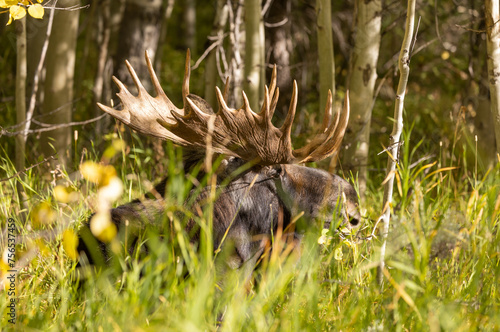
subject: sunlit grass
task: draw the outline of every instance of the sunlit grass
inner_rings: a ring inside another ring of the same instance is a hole
[[[462,168],[452,169],[436,157],[424,158],[416,152],[419,144],[403,146],[399,167],[383,288],[375,280],[380,245],[377,232],[370,238],[382,202],[379,185],[371,182],[363,208],[365,220],[359,232],[342,239],[332,229],[326,234],[317,226],[306,232],[300,251],[290,251],[281,241],[275,241],[275,250],[268,253],[247,281],[239,271],[217,272],[225,254],[213,255],[209,240],[197,250],[183,229],[186,219],[181,212],[186,211],[185,201],[190,190],[198,187],[182,170],[180,150],[168,146],[165,168],[169,178],[166,189],[167,212],[154,228],[150,226],[139,245],[148,249],[146,254],[138,248],[132,255],[118,254],[117,268],[112,267],[91,275],[83,283],[75,281],[76,264],[63,248],[63,232],[68,229],[76,232],[89,215],[96,196],[97,185],[64,173],[56,182],[42,178],[34,169],[23,180],[27,202],[26,206],[18,206],[16,183],[13,179],[0,183],[0,210],[4,216],[15,218],[19,233],[16,258],[19,269],[17,288],[17,326],[13,327],[3,313],[0,326],[10,329],[72,330],[209,330],[309,331],[336,330],[349,331],[424,330],[439,331],[498,330],[500,325],[500,236],[498,231],[500,216],[500,165],[483,174]],[[109,161],[116,169],[125,191],[114,204],[122,204],[150,190],[154,165],[151,151],[137,143],[129,147],[121,147]],[[54,218],[38,225],[32,223],[31,212],[44,201],[52,209]],[[65,202],[56,199],[54,189],[56,184],[69,188],[80,195],[78,200]],[[1,157],[0,166],[7,175],[13,174],[12,164],[5,153]],[[201,225],[210,225],[210,203],[206,213],[196,221]],[[102,155],[87,152],[85,160],[102,161]],[[6,312],[8,296],[0,296],[0,312]],[[210,239],[210,228],[205,227],[201,239]],[[6,236],[4,231],[0,244],[3,253]],[[406,131],[405,142],[411,142],[410,131]],[[209,182],[208,176],[201,184]]]

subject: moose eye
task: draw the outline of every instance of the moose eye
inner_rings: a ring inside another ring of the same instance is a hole
[[[274,165],[268,170],[267,175],[272,178],[279,178],[283,173],[283,169],[281,165]]]
[[[350,218],[349,221],[350,224],[354,226],[357,226],[359,223],[359,219],[355,218]]]

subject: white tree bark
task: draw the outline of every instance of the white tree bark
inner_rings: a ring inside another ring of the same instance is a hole
[[[263,56],[265,43],[263,27],[261,28],[262,15],[261,12],[261,0],[245,0],[245,71],[244,90],[248,97],[252,109],[257,110],[259,109],[259,104],[261,85],[262,80],[261,75],[264,64],[263,61]]]
[[[357,170],[360,192],[363,196],[366,189],[367,171],[371,118],[373,106],[374,91],[377,74],[376,70],[378,61],[380,44],[382,1],[378,0],[369,1],[357,0],[356,5],[357,10],[356,21],[356,38],[351,60],[351,72],[349,84],[350,96],[350,116],[349,129],[344,140],[347,149],[343,154],[343,163],[344,169]]]
[[[404,101],[409,74],[410,69],[409,65],[410,59],[410,49],[414,31],[415,11],[415,6],[416,0],[408,0],[408,4],[404,39],[398,61],[400,74],[395,103],[394,119],[393,130],[390,136],[389,144],[387,151],[389,155],[385,181],[382,211],[379,221],[383,222],[382,243],[380,254],[380,263],[378,269],[378,281],[381,286],[383,283],[383,270],[385,267],[385,255],[387,243],[387,237],[389,230],[394,179],[396,170],[396,166],[398,162],[398,153],[400,145],[400,138],[403,128],[403,117]]]
[[[229,44],[228,57],[226,75],[230,80],[229,89],[227,99],[228,105],[232,107],[240,107],[242,103],[241,93],[243,85],[244,76],[243,59],[242,61],[241,51],[243,42],[242,39],[242,35],[240,29],[243,23],[243,18],[244,0],[236,0],[234,1],[228,0]]]
[[[500,153],[500,74],[500,4],[499,0],[485,0],[485,10],[487,33],[487,50],[488,56],[487,60],[488,68],[488,78],[490,90],[491,106],[491,110],[494,123],[496,142],[496,150],[499,155]]]
[[[227,24],[228,16],[228,5],[226,0],[217,0],[216,11],[212,31],[209,38],[212,43],[219,43],[210,52],[206,59],[205,70],[205,100],[214,108],[217,103],[215,91],[215,87],[217,84],[218,73],[217,66],[217,53],[223,51],[223,47],[222,45],[224,37],[224,29]]]
[[[332,33],[331,6],[331,0],[317,0],[316,3],[317,27],[318,45],[319,63],[320,107],[320,114],[323,114],[327,102],[328,90],[330,90],[335,97],[335,72],[334,53]]]
[[[16,20],[15,25],[17,41],[16,78],[16,91],[15,95],[16,113],[16,122],[21,125],[19,128],[20,133],[17,135],[15,140],[16,144],[15,163],[16,171],[19,172],[25,168],[25,132],[21,129],[24,129],[26,118],[26,90],[27,68],[27,56],[26,33],[26,17],[19,20]],[[20,181],[17,181],[17,188],[20,202],[21,202],[23,189]]]
[[[43,118],[44,122],[56,124],[59,123],[69,123],[71,120],[73,96],[73,90],[77,33],[78,27],[79,11],[70,11],[60,10],[55,13],[52,33],[50,37],[49,47],[47,55],[46,65],[45,96],[43,110],[45,113],[56,112]],[[52,155],[55,149],[58,153],[59,164],[66,165],[70,159],[69,151],[71,147],[71,127],[66,127],[43,133],[41,137],[42,149],[43,153],[47,156]],[[68,7],[81,4],[79,0],[61,0],[57,3],[59,7]]]

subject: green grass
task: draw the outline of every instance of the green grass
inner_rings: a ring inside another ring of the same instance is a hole
[[[62,232],[67,229],[76,230],[89,214],[96,191],[95,186],[83,180],[76,180],[64,173],[58,181],[81,195],[74,203],[60,203],[53,198],[54,183],[40,175],[41,171],[34,168],[23,180],[27,202],[25,207],[18,205],[15,179],[0,182],[1,215],[14,218],[19,232],[16,260],[20,267],[17,286],[17,325],[10,324],[6,312],[9,298],[4,291],[0,298],[1,330],[23,330],[156,331],[160,330],[295,331],[421,331],[500,330],[500,235],[498,231],[500,216],[500,165],[484,174],[478,174],[474,167],[451,169],[439,157],[418,161],[417,144],[410,141],[410,133],[406,132],[395,192],[384,284],[381,288],[375,280],[381,242],[378,237],[356,241],[355,235],[365,239],[371,234],[382,204],[379,183],[371,182],[363,207],[366,220],[358,233],[343,241],[332,231],[326,244],[317,244],[321,234],[320,227],[313,227],[305,234],[300,256],[295,252],[275,250],[254,272],[250,282],[246,282],[238,271],[215,272],[220,266],[212,250],[202,249],[210,246],[210,240],[198,251],[191,245],[182,229],[185,218],[178,212],[184,209],[184,200],[193,183],[180,171],[178,150],[168,147],[165,168],[170,178],[167,190],[168,213],[164,220],[164,234],[150,229],[142,242],[150,251],[143,259],[118,255],[119,270],[111,268],[94,275],[79,286],[74,280],[75,262],[68,258],[62,243]],[[134,144],[128,154],[119,154],[111,160],[124,184],[125,192],[116,204],[122,204],[146,192],[154,168],[153,153],[146,148]],[[21,220],[42,202],[48,202],[55,217],[52,221],[39,226]],[[6,175],[14,174],[12,164],[4,152],[0,165]],[[210,225],[210,203],[199,223]],[[94,151],[84,159],[99,160],[100,155]],[[6,245],[5,231],[0,244],[2,252]],[[207,227],[202,239],[210,239],[210,231]],[[5,216],[1,221],[2,231],[6,222]]]

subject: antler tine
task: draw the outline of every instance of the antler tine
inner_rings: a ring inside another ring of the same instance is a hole
[[[224,92],[223,96],[225,101],[227,102],[229,93],[229,81],[230,83],[229,75],[226,79],[226,80],[224,88]]]
[[[186,56],[185,67],[185,71],[182,88],[183,104],[185,108],[186,106],[187,101],[186,99],[189,94],[189,84],[191,67],[190,66],[190,49],[188,48]]]
[[[273,67],[270,84],[269,87],[269,92],[271,97],[271,99],[273,95],[277,85],[277,67],[276,63]]]
[[[276,63],[273,67],[269,89],[269,96],[271,101],[270,114],[270,118],[272,118],[274,114],[276,107],[279,94],[279,88],[277,88],[277,67]]]
[[[244,111],[246,114],[247,119],[252,126],[255,125],[255,119],[261,119],[260,115],[255,113],[251,108],[250,105],[248,98],[245,92],[242,89],[242,96],[244,104],[242,108],[244,109]]]
[[[128,109],[118,110],[116,110],[112,108],[102,104],[98,102],[97,104],[100,109],[118,119],[126,124],[130,123],[130,113]],[[118,80],[114,75],[112,78],[115,83],[119,88],[119,91],[117,95],[121,98],[120,96],[132,97],[132,96],[128,90],[122,82]]]
[[[125,60],[125,63],[128,70],[131,76],[138,91],[138,97],[145,93],[146,91],[135,71],[128,60]],[[124,89],[128,91],[126,88]]]
[[[345,98],[344,107],[341,115],[337,114],[334,121],[330,125],[324,133],[318,135],[308,144],[302,148],[294,151],[294,154],[302,163],[307,162],[319,161],[336,153],[338,150],[342,141],[348,122],[350,110],[349,99],[349,94],[347,90]]]
[[[218,100],[219,106],[219,110],[227,111],[230,110],[226,103],[225,98],[222,94],[219,88],[216,85],[215,89],[216,93],[216,96]]]
[[[333,107],[332,108],[333,102],[333,97],[330,89],[329,88],[328,93],[327,103],[325,107],[325,113],[323,119],[323,124],[321,130],[323,132],[325,132],[331,124],[332,113]]]
[[[159,95],[166,97],[166,96],[161,86],[157,76],[153,68],[152,62],[149,56],[149,54],[147,50],[145,52],[145,58],[147,65],[148,71],[152,82],[155,89],[156,94]]]
[[[268,127],[272,124],[270,114],[269,102],[270,104],[269,95],[269,91],[267,85],[265,85],[264,98],[263,105],[262,105],[260,114],[262,118],[262,122]]]
[[[291,139],[290,137],[291,133],[291,129],[295,115],[296,111],[298,94],[297,82],[294,80],[293,84],[293,88],[292,97],[287,115],[283,124],[280,130],[283,134],[283,135],[288,137],[288,141],[290,141],[290,147],[291,145]]]

